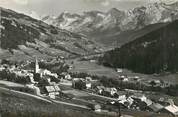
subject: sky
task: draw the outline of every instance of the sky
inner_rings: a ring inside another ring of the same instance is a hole
[[[73,13],[81,13],[85,11],[97,10],[102,11],[106,11],[112,8],[117,8],[123,10],[131,9],[138,6],[145,5],[149,3],[158,1],[162,1],[169,4],[170,3],[172,3],[178,1],[178,0],[0,0],[0,6],[2,7],[11,9],[22,13],[34,15],[32,16],[36,17],[46,15],[58,15],[65,11],[67,11]]]

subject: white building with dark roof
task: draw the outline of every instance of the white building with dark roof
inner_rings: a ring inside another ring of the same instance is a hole
[[[61,90],[58,85],[53,85],[55,86],[45,86],[45,88],[49,97],[53,99],[55,99],[58,94],[59,96],[59,93]]]

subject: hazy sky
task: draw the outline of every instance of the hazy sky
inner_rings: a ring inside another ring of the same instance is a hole
[[[104,11],[114,7],[120,9],[130,9],[140,5],[143,5],[151,2],[160,1],[158,0],[0,0],[0,6],[3,7],[8,8],[21,12],[29,14],[31,13],[34,15],[38,14],[39,15],[47,15],[49,14],[54,15],[58,15],[62,12],[65,11],[80,13],[84,11],[97,10]],[[178,1],[176,0],[163,0],[161,1],[171,2]]]

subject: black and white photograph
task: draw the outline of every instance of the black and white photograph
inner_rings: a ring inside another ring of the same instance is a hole
[[[178,0],[0,0],[0,117],[178,117]]]

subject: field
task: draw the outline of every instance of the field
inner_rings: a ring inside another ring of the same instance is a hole
[[[174,84],[178,84],[178,74],[169,74],[169,73],[161,75],[149,75],[137,73],[135,73],[126,69],[125,70],[124,68],[122,73],[117,73],[115,69],[106,67],[101,65],[96,64],[98,63],[87,61],[81,61],[77,59],[72,59],[74,60],[68,60],[67,63],[72,65],[73,67],[73,69],[69,70],[69,72],[86,73],[87,73],[91,75],[105,76],[111,78],[117,78],[120,76],[118,75],[135,76],[139,76],[140,78],[144,78],[146,80],[150,80],[154,79],[163,80],[169,83]],[[70,63],[73,62],[73,64]]]

